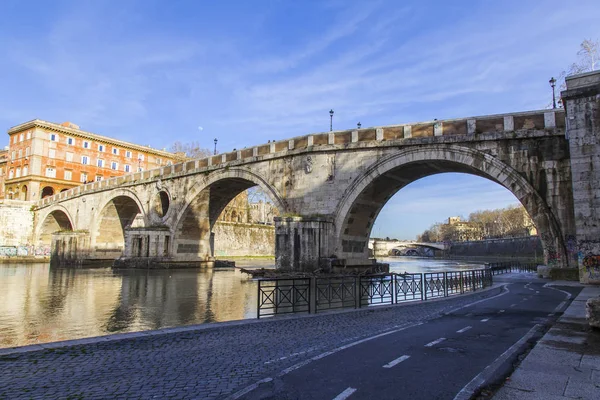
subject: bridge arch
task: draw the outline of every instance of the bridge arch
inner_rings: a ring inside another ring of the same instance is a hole
[[[449,172],[467,173],[489,179],[501,185],[513,193],[525,208],[534,222],[542,240],[546,263],[562,266],[568,262],[566,251],[559,226],[547,204],[534,187],[524,177],[511,167],[497,158],[478,150],[457,145],[430,145],[402,149],[395,153],[378,161],[364,172],[348,189],[337,209],[335,216],[336,242],[335,246],[336,254],[346,258],[364,257],[369,252],[366,245],[375,221],[382,208],[393,195],[407,185],[419,179],[440,173]]]
[[[267,182],[264,178],[257,174],[241,168],[228,168],[212,172],[204,179],[196,184],[189,190],[182,207],[177,216],[174,224],[173,233],[174,238],[172,251],[175,258],[183,261],[190,260],[206,260],[214,255],[214,240],[210,234],[217,219],[229,202],[243,191],[258,185],[266,195],[270,198],[281,213],[285,212],[287,208],[285,201],[275,188]]]
[[[51,245],[52,239],[52,233],[59,231],[73,231],[73,220],[66,208],[61,205],[56,205],[50,208],[43,214],[39,216],[41,223],[39,224],[34,236],[36,243],[46,245]]]
[[[146,214],[141,202],[136,194],[130,190],[122,189],[111,192],[111,197],[108,199],[98,208],[94,226],[91,232],[91,243],[94,248],[96,254],[96,258],[103,259],[114,259],[120,257],[123,252],[125,244],[125,229],[132,227],[142,227],[146,225]]]

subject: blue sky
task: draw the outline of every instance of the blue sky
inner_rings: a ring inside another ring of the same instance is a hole
[[[4,129],[35,118],[58,122],[69,120],[92,132],[159,148],[167,147],[174,141],[198,141],[209,149],[217,136],[219,150],[227,151],[273,140],[329,130],[329,109],[335,109],[334,129],[353,128],[359,120],[363,127],[545,108],[550,100],[549,77],[557,75],[575,60],[579,44],[585,38],[597,39],[600,34],[597,24],[600,13],[599,1],[364,1],[335,0],[311,1],[149,1],[43,1],[5,0],[0,3],[0,55],[0,124]],[[454,175],[442,175],[414,183],[400,192],[385,207],[374,229],[377,235],[411,239],[434,222],[479,209],[501,207],[516,201],[500,187],[481,179]],[[414,208],[422,207],[424,197],[432,206],[417,219]],[[442,190],[445,184],[455,190]]]

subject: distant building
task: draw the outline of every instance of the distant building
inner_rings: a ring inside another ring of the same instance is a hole
[[[6,175],[6,169],[8,161],[8,156],[9,152],[7,147],[6,149],[0,150],[0,199],[2,199],[6,196],[4,196],[5,187],[4,183]]]
[[[36,119],[8,129],[9,147],[6,153],[7,160],[4,168],[0,156],[0,170],[5,170],[0,178],[4,180],[3,185],[5,198],[31,201],[46,197],[82,184],[172,164],[187,159],[183,153],[176,154],[130,143],[84,131],[77,125],[70,122],[58,124]]]
[[[444,240],[455,241],[465,241],[480,240],[482,239],[481,235],[480,230],[477,225],[472,223],[461,221],[461,218],[457,216],[448,218],[448,223],[442,226],[442,233],[443,231]]]

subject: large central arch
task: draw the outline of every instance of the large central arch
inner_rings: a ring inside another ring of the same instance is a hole
[[[174,230],[173,255],[176,260],[183,261],[208,261],[214,254],[214,245],[211,233],[217,219],[229,202],[243,191],[258,185],[282,214],[286,211],[286,204],[276,189],[260,176],[252,172],[238,168],[231,168],[214,172],[193,186],[188,193],[183,207],[177,216]]]
[[[512,192],[523,205],[534,222],[541,238],[546,262],[551,259],[554,264],[567,263],[566,251],[559,226],[545,201],[530,183],[514,169],[496,158],[481,151],[456,145],[431,145],[407,148],[381,159],[355,180],[338,206],[335,216],[336,241],[335,248],[336,254],[343,258],[366,258],[368,254],[367,244],[374,222],[385,204],[394,194],[407,185],[423,177],[445,172],[455,172],[472,174],[492,180]]]

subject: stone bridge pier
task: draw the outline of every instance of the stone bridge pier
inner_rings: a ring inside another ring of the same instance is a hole
[[[276,265],[297,270],[310,270],[334,263],[350,266],[370,264],[368,243],[375,220],[389,199],[408,184],[431,175],[447,172],[465,173],[485,178],[501,185],[514,194],[527,211],[541,236],[546,264],[551,268],[569,272],[578,272],[582,282],[600,282],[600,72],[567,77],[567,90],[562,93],[565,109],[544,110],[319,133],[279,141],[80,186],[41,200],[36,207],[35,235],[40,243],[54,242],[57,257],[85,262],[97,260],[117,260],[120,265],[196,266],[212,264],[215,252],[214,225],[225,206],[240,192],[258,185],[280,212],[276,220]]]

